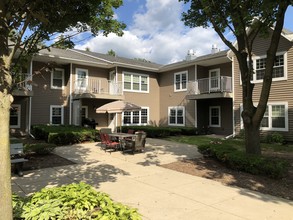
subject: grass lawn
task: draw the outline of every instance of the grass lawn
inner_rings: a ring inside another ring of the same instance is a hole
[[[238,139],[234,138],[225,140],[208,136],[200,135],[196,136],[171,136],[165,139],[170,141],[189,144],[194,145],[202,145],[210,143],[212,141],[219,141],[223,143],[225,143],[225,145],[232,146],[242,151],[246,150],[245,149],[244,144],[244,140],[242,139]],[[288,152],[289,153],[293,153],[293,144],[288,144],[284,145],[276,143],[275,144],[261,143],[261,147],[262,151],[277,152],[284,153]]]

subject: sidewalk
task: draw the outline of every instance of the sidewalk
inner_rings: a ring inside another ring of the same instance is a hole
[[[57,154],[78,163],[74,165],[25,172],[23,177],[13,176],[12,181],[13,191],[22,195],[28,194],[39,190],[44,187],[49,187],[76,182],[84,181],[93,186],[98,190],[108,193],[114,200],[137,208],[145,220],[179,220],[206,219],[210,220],[247,219],[256,220],[260,219],[293,220],[293,202],[275,197],[240,188],[225,186],[218,182],[170,170],[157,166],[175,161],[182,158],[188,158],[201,157],[195,147],[156,139],[147,139],[147,149],[145,153],[129,154],[122,154],[121,152],[105,153],[98,143],[94,143],[60,147],[55,150]]]

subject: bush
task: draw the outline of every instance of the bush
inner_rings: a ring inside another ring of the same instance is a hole
[[[68,126],[60,125],[62,126],[44,125],[37,125],[32,127],[32,132],[36,139],[41,139],[46,141],[46,142],[58,145],[67,145],[84,142],[85,141],[96,141],[96,137],[98,136],[98,131],[94,129],[87,128],[76,126]]]
[[[35,144],[28,144],[24,145],[24,152],[25,154],[30,153],[35,153],[39,155],[47,155],[53,152],[53,151],[56,147],[56,145],[55,144],[41,143],[37,143]]]
[[[147,137],[154,138],[162,138],[170,136],[183,135],[194,135],[198,134],[197,129],[198,128],[190,127],[162,127],[144,126],[123,126],[122,128],[122,132],[128,133],[126,132],[130,129],[136,131],[142,130],[143,131],[147,133]]]
[[[279,159],[271,158],[255,155],[249,155],[230,146],[220,143],[217,144],[212,143],[205,145],[200,145],[198,148],[199,152],[205,155],[216,159],[223,163],[232,169],[258,175],[264,175],[276,179],[282,178],[287,174],[289,165],[288,161]]]
[[[278,143],[282,144],[286,141],[285,140],[282,134],[275,132],[271,134],[267,134],[265,137],[265,143]]]
[[[59,187],[49,188],[45,188],[27,198],[18,197],[14,195],[13,198],[13,209],[14,219],[36,220],[41,219],[45,220],[56,219],[90,219],[94,220],[98,219],[129,220],[140,220],[141,216],[137,211],[137,210],[116,202],[112,201],[108,195],[104,193],[98,192],[89,185],[82,183],[77,184],[73,183],[73,184],[66,185]]]

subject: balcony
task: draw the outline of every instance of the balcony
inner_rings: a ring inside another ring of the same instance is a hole
[[[124,99],[122,87],[122,82],[104,81],[106,80],[98,79],[79,79],[74,82],[74,98],[78,99],[81,98],[90,98],[109,99]]]
[[[22,80],[18,80],[14,82],[14,88],[12,92],[12,95],[17,96],[33,96],[32,85],[32,75],[28,73],[23,73],[19,75],[24,79]]]
[[[199,80],[193,81],[188,83],[188,90],[187,99],[197,99],[218,98],[232,98],[232,77],[224,76],[219,76],[221,77],[216,77],[197,79]]]

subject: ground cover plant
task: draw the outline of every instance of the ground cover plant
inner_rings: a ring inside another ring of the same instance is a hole
[[[13,198],[13,213],[14,219],[37,220],[65,219],[76,220],[80,219],[89,220],[140,220],[141,216],[136,209],[127,206],[113,201],[107,194],[99,192],[89,185],[81,182],[77,184],[73,183],[68,185],[64,185],[60,187],[44,188],[40,191],[35,193],[27,198],[14,195]]]

